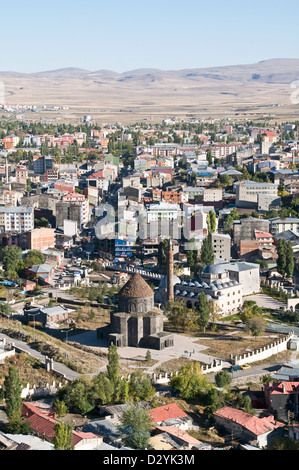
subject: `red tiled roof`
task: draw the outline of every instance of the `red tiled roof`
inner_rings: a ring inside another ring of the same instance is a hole
[[[44,408],[25,402],[22,409],[22,416],[26,418],[30,425],[30,428],[35,431],[39,435],[50,441],[52,441],[55,434],[54,425],[60,422],[51,416],[53,416],[53,412],[49,412],[49,408]],[[79,442],[84,439],[89,439],[98,438],[100,437],[90,432],[86,433],[82,432],[79,432],[72,430],[73,436],[72,446],[74,446]]]
[[[173,403],[174,404],[166,405],[152,409],[149,412],[150,417],[154,420],[153,421],[157,423],[165,421],[169,419],[174,419],[187,416],[187,414],[183,411],[175,404]]]
[[[275,429],[284,426],[284,424],[276,421],[273,416],[263,417],[265,418],[259,418],[243,411],[226,406],[214,413],[214,415],[237,423],[252,433],[257,436],[270,432]]]
[[[267,389],[270,393],[271,394],[299,394],[299,382],[278,382],[276,383],[268,384]]]

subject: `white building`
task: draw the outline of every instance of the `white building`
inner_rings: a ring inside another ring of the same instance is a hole
[[[22,233],[32,231],[34,228],[34,211],[32,207],[25,207],[19,206],[17,207],[0,207],[0,229],[1,233],[13,232]]]

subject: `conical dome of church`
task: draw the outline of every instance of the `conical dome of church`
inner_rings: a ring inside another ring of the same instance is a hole
[[[135,273],[124,286],[119,293],[119,298],[127,299],[134,298],[145,298],[150,297],[154,295],[153,291],[147,283],[142,277],[139,273]]]

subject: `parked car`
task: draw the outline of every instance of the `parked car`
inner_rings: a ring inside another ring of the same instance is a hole
[[[250,368],[251,366],[249,364],[245,364],[241,366],[241,369],[245,370]]]
[[[239,365],[235,365],[231,367],[230,371],[233,372],[240,370],[241,370],[241,367]]]

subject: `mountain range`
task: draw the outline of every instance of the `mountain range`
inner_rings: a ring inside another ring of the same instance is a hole
[[[13,105],[22,104],[41,106],[66,106],[76,115],[88,112],[96,115],[106,113],[131,113],[139,115],[162,115],[192,113],[211,114],[223,114],[249,111],[256,107],[261,108],[279,104],[279,113],[285,113],[289,115],[297,114],[299,107],[290,101],[293,91],[291,84],[299,80],[299,59],[270,59],[258,63],[204,68],[194,68],[178,70],[162,70],[154,68],[144,68],[120,73],[103,69],[92,71],[73,67],[34,73],[0,72],[0,80],[5,84],[5,102]]]

